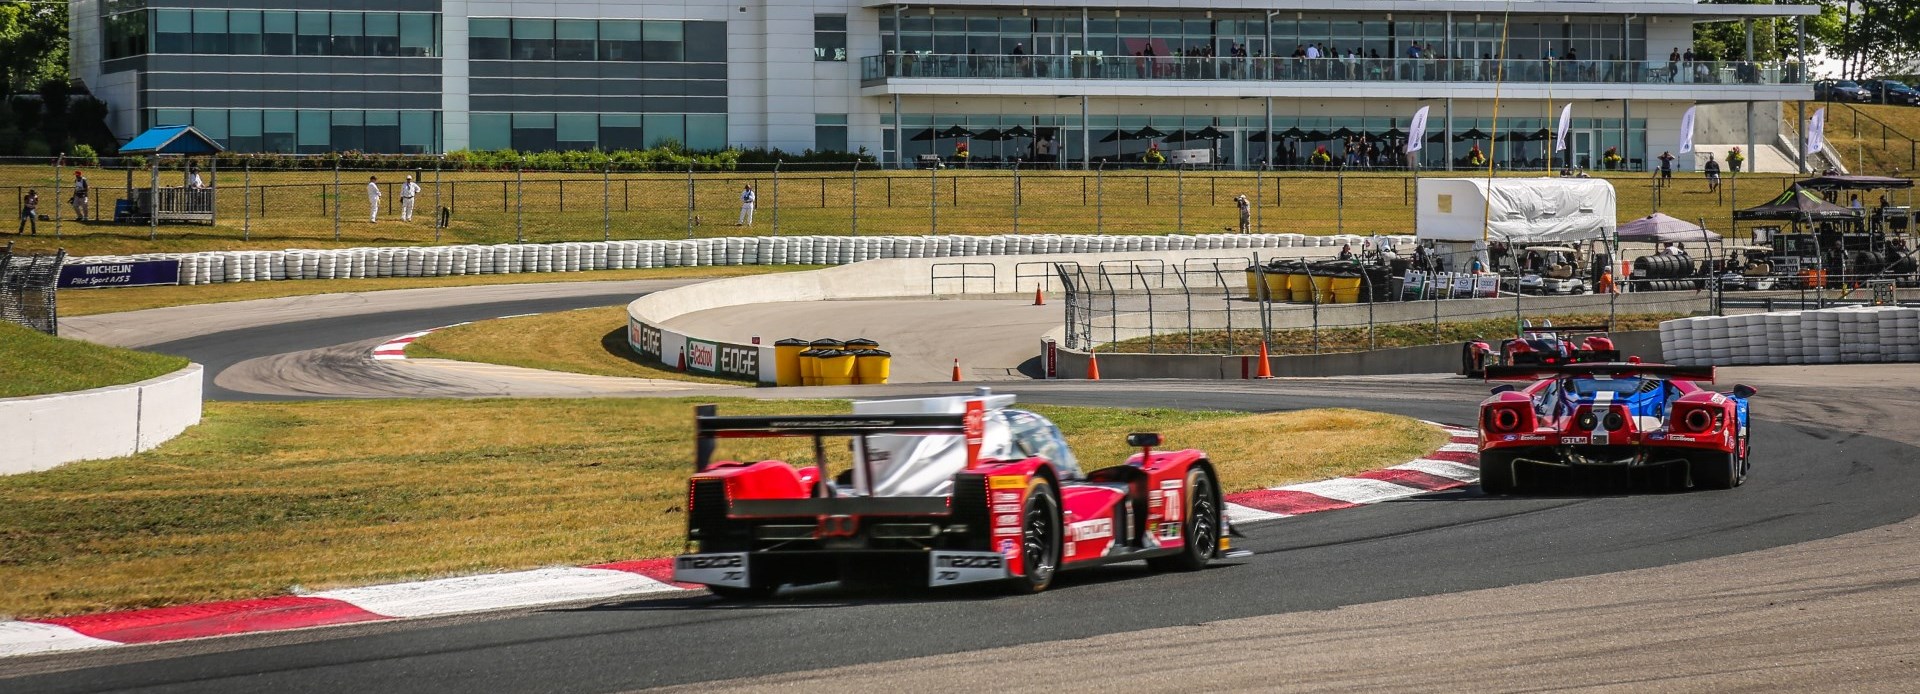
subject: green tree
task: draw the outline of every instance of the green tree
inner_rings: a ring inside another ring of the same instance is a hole
[[[68,80],[68,15],[66,3],[37,1],[0,2],[0,89],[9,94],[33,92],[44,80]]]
[[[1845,8],[1843,4],[1821,0],[1706,0],[1707,4],[1772,5],[1818,5],[1822,13],[1804,19],[1807,36],[1806,48],[1809,53],[1835,53],[1844,35]],[[1693,51],[1706,59],[1733,60],[1743,59],[1746,51],[1745,30],[1741,21],[1723,21],[1696,25]],[[1796,21],[1791,18],[1764,18],[1754,20],[1754,57],[1758,60],[1777,60],[1796,55],[1799,48]]]

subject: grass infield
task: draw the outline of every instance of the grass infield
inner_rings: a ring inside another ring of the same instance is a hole
[[[433,332],[411,343],[406,350],[410,358],[438,358],[595,375],[678,380],[718,384],[743,385],[742,381],[703,377],[645,363],[630,348],[626,340],[627,318],[625,305],[480,321]]]
[[[390,401],[275,403],[209,402],[205,422],[158,449],[128,458],[76,463],[40,473],[0,477],[0,613],[25,618],[235,599],[395,581],[670,555],[683,544],[685,479],[690,471],[692,400],[570,399],[566,400]],[[1123,460],[1127,431],[1160,430],[1170,446],[1208,449],[1230,491],[1321,478],[1403,462],[1440,446],[1445,434],[1408,418],[1347,410],[1312,410],[1259,415],[1150,409],[1039,407],[1068,433],[1084,466],[1097,467]],[[765,439],[725,441],[719,454],[735,459],[804,458],[804,440]],[[848,404],[836,401],[722,401],[723,414],[844,412]]]
[[[67,392],[139,382],[185,368],[189,362],[184,358],[103,346],[48,335],[0,320],[0,397],[15,397]],[[5,442],[0,442],[0,455],[4,455]]]

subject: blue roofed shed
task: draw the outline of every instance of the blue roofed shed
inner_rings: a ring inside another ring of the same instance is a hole
[[[115,221],[148,223],[157,234],[157,225],[162,222],[215,223],[215,188],[211,178],[216,166],[210,162],[207,178],[201,178],[197,166],[189,165],[178,187],[160,185],[160,157],[211,157],[225,150],[220,144],[190,125],[165,125],[148,129],[119,148],[119,154],[125,156],[148,156],[151,160],[150,188],[132,189],[131,169],[128,173],[132,199],[124,201],[125,207],[116,206]]]
[[[213,155],[225,150],[223,146],[189,125],[170,125],[154,127],[140,134],[119,148],[120,155]]]

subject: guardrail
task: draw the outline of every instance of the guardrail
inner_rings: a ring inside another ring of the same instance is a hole
[[[1076,80],[1443,83],[1452,82],[1530,82],[1568,84],[1804,84],[1806,75],[1796,64],[1747,61],[1577,60],[1511,60],[1444,58],[1326,57],[1322,58],[1059,55],[1007,55],[896,53],[861,58],[862,83],[873,85],[892,78],[927,79],[1009,79]]]

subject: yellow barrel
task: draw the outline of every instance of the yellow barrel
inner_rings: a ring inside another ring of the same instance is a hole
[[[853,338],[844,342],[844,350],[856,352],[862,350],[874,350],[879,348],[879,342],[866,338]]]
[[[1282,302],[1290,300],[1291,294],[1286,275],[1270,271],[1266,275],[1266,285],[1271,301],[1277,301]]]
[[[811,349],[815,350],[838,351],[845,349],[845,343],[839,340],[831,339],[817,339],[809,342]]]
[[[799,355],[809,348],[809,341],[795,338],[781,339],[775,343],[776,371],[776,385],[783,387],[804,385],[803,374]]]
[[[890,377],[890,362],[891,356],[889,352],[876,349],[854,350],[856,382],[860,384],[887,384]]]
[[[1289,291],[1289,301],[1307,302],[1312,300],[1313,285],[1310,276],[1304,273],[1286,275]]]
[[[1256,300],[1266,298],[1267,293],[1261,283],[1260,276],[1255,267],[1248,266],[1245,271],[1246,292],[1248,297]],[[1267,282],[1271,284],[1273,276],[1269,274]]]
[[[828,351],[821,354],[815,361],[819,364],[819,386],[854,385],[856,358],[855,353],[843,351]]]
[[[1335,276],[1331,282],[1333,303],[1344,304],[1358,303],[1361,288],[1362,278],[1358,277]]]
[[[808,349],[797,354],[802,377],[802,385],[809,386],[820,385],[820,359],[822,355],[831,354],[833,351]]]
[[[1324,304],[1333,303],[1332,287],[1334,278],[1327,275],[1313,275],[1311,281],[1314,302]]]

